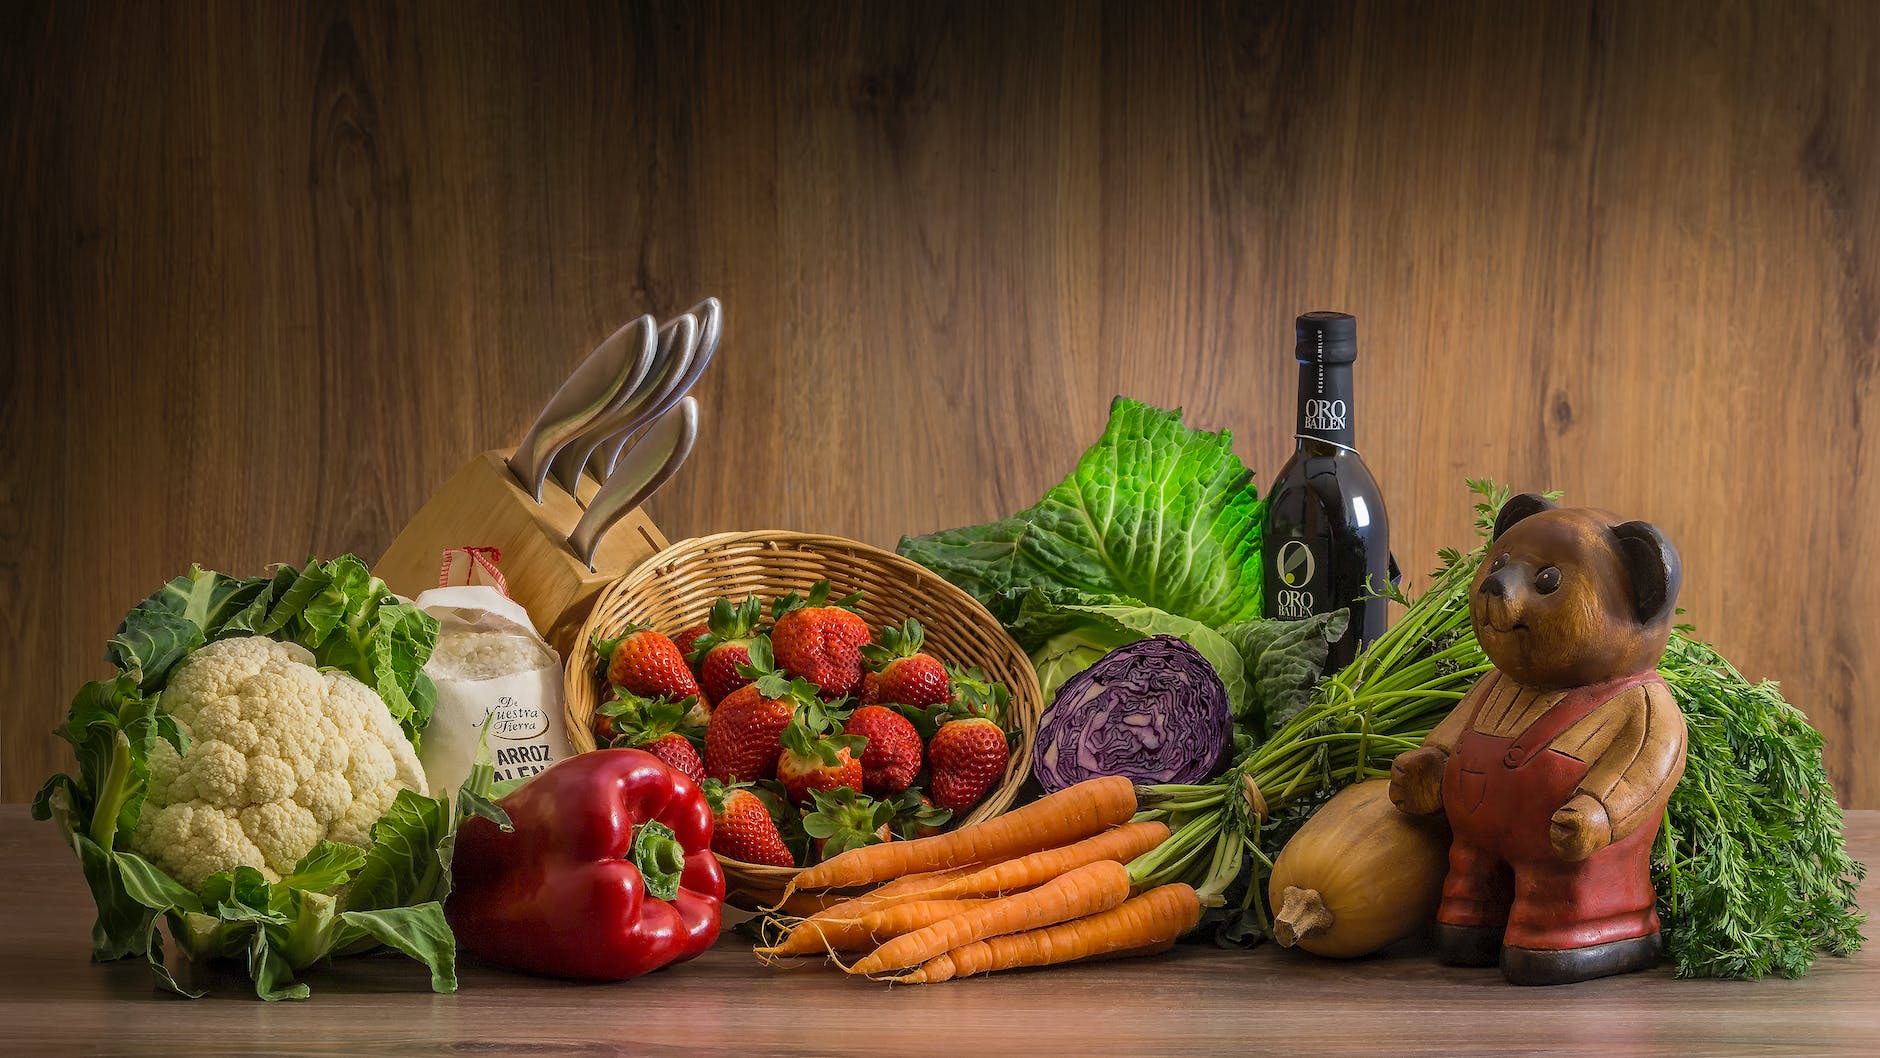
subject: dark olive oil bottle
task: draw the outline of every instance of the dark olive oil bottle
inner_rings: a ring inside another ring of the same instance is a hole
[[[1300,372],[1295,452],[1277,476],[1268,496],[1262,557],[1265,614],[1268,618],[1299,619],[1348,607],[1352,618],[1345,636],[1332,646],[1327,673],[1348,665],[1363,645],[1378,638],[1386,628],[1385,601],[1369,596],[1392,577],[1387,516],[1379,488],[1358,452],[1353,419],[1353,365],[1357,356],[1355,318],[1349,314],[1320,311],[1297,317],[1295,352]]]

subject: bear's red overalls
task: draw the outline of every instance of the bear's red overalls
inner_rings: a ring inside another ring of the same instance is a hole
[[[1659,928],[1648,862],[1658,825],[1644,826],[1577,863],[1562,860],[1549,841],[1551,816],[1575,796],[1590,764],[1550,748],[1552,742],[1607,701],[1658,677],[1650,672],[1571,690],[1516,737],[1498,737],[1475,730],[1482,708],[1492,697],[1493,684],[1477,688],[1477,702],[1446,763],[1443,778],[1443,803],[1454,835],[1438,922],[1466,927],[1507,927],[1502,943],[1528,949],[1561,950],[1653,935]],[[1497,685],[1505,677],[1498,672],[1491,676]]]

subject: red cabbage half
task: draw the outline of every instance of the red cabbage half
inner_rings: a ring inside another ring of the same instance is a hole
[[[1155,635],[1121,646],[1064,682],[1043,714],[1034,744],[1033,772],[1042,787],[1053,792],[1094,777],[1121,775],[1141,783],[1195,783],[1211,775],[1230,741],[1231,714],[1225,686],[1209,662],[1189,644],[1171,635]]]

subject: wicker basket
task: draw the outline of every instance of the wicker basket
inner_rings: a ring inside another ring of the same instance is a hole
[[[790,591],[805,592],[818,580],[831,580],[836,598],[860,590],[864,595],[857,609],[871,627],[898,623],[911,616],[922,622],[927,648],[940,658],[978,667],[1012,691],[1008,723],[1020,735],[1001,782],[960,823],[970,823],[996,816],[1010,806],[1030,772],[1031,744],[1042,709],[1042,693],[1028,659],[987,610],[968,594],[917,563],[871,546],[838,537],[779,531],[753,531],[721,534],[681,541],[652,556],[604,591],[581,630],[566,667],[566,697],[570,738],[578,752],[593,749],[592,719],[603,692],[594,676],[593,637],[612,637],[629,624],[646,625],[670,634],[704,621],[714,600],[755,594],[767,601]],[[798,871],[720,858],[727,874],[728,900],[743,907],[771,901]]]

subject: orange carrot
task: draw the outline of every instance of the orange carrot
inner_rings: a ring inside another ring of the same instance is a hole
[[[803,892],[794,894],[775,909],[790,915],[808,916],[822,913],[843,902],[842,898],[832,894]]]
[[[938,884],[918,894],[921,899],[942,899],[973,896],[997,896],[1033,887],[1089,863],[1110,860],[1126,863],[1159,845],[1169,837],[1169,828],[1162,822],[1127,823],[1076,843],[1001,862]]]
[[[785,908],[792,908],[808,898],[820,898],[822,904],[806,917],[796,918],[774,914],[766,920],[766,937],[774,930],[787,938],[759,952],[775,956],[818,953],[827,949],[813,938],[826,934],[833,936],[840,935],[845,923],[869,912],[915,901],[924,897],[922,891],[978,870],[978,864],[965,867],[913,875],[893,880],[865,893],[848,897],[836,897],[826,894],[797,893],[782,902]],[[792,944],[788,938],[800,933],[805,940]]]
[[[1202,911],[1196,892],[1186,884],[1160,886],[1100,913],[1038,929],[998,936],[968,944],[927,961],[913,972],[891,979],[902,983],[933,983],[998,970],[1108,958],[1130,957],[1166,951],[1179,936],[1195,927]]]
[[[942,954],[989,937],[1035,929],[1108,910],[1126,901],[1130,890],[1129,870],[1122,864],[1110,859],[1079,867],[1026,892],[986,902],[966,912],[893,939],[849,968],[850,973],[870,974],[916,966]]]
[[[827,904],[816,916],[846,915],[851,916],[906,900],[928,889],[981,869],[981,865],[974,865],[908,875],[888,881],[866,892]]]
[[[933,900],[909,902],[847,918],[820,917],[803,921],[775,946],[756,948],[757,955],[774,958],[821,954],[837,951],[865,951],[886,941],[970,910],[984,902],[979,900]]]
[[[1130,820],[1138,808],[1134,784],[1125,777],[1105,777],[1085,781],[1001,816],[948,833],[907,841],[892,841],[851,850],[799,873],[791,884],[792,889],[856,887],[905,875],[1017,856],[1074,842]]]
[[[911,984],[939,983],[966,975],[958,973],[951,952],[937,957],[904,975],[882,978],[886,982],[896,984],[906,983]],[[1173,938],[1147,945],[1094,955],[1077,960],[1063,960],[1085,963],[1153,956],[1171,950],[1176,942]],[[989,946],[1026,936],[1026,934],[1012,934],[967,946],[963,951],[974,952],[973,958],[992,958],[995,954]],[[1017,968],[1021,965],[1040,965],[1036,964],[1015,964],[1008,967],[989,966],[989,970]],[[1089,921],[1097,916],[1062,924],[1058,928]],[[973,950],[988,947],[988,953],[982,957]]]

